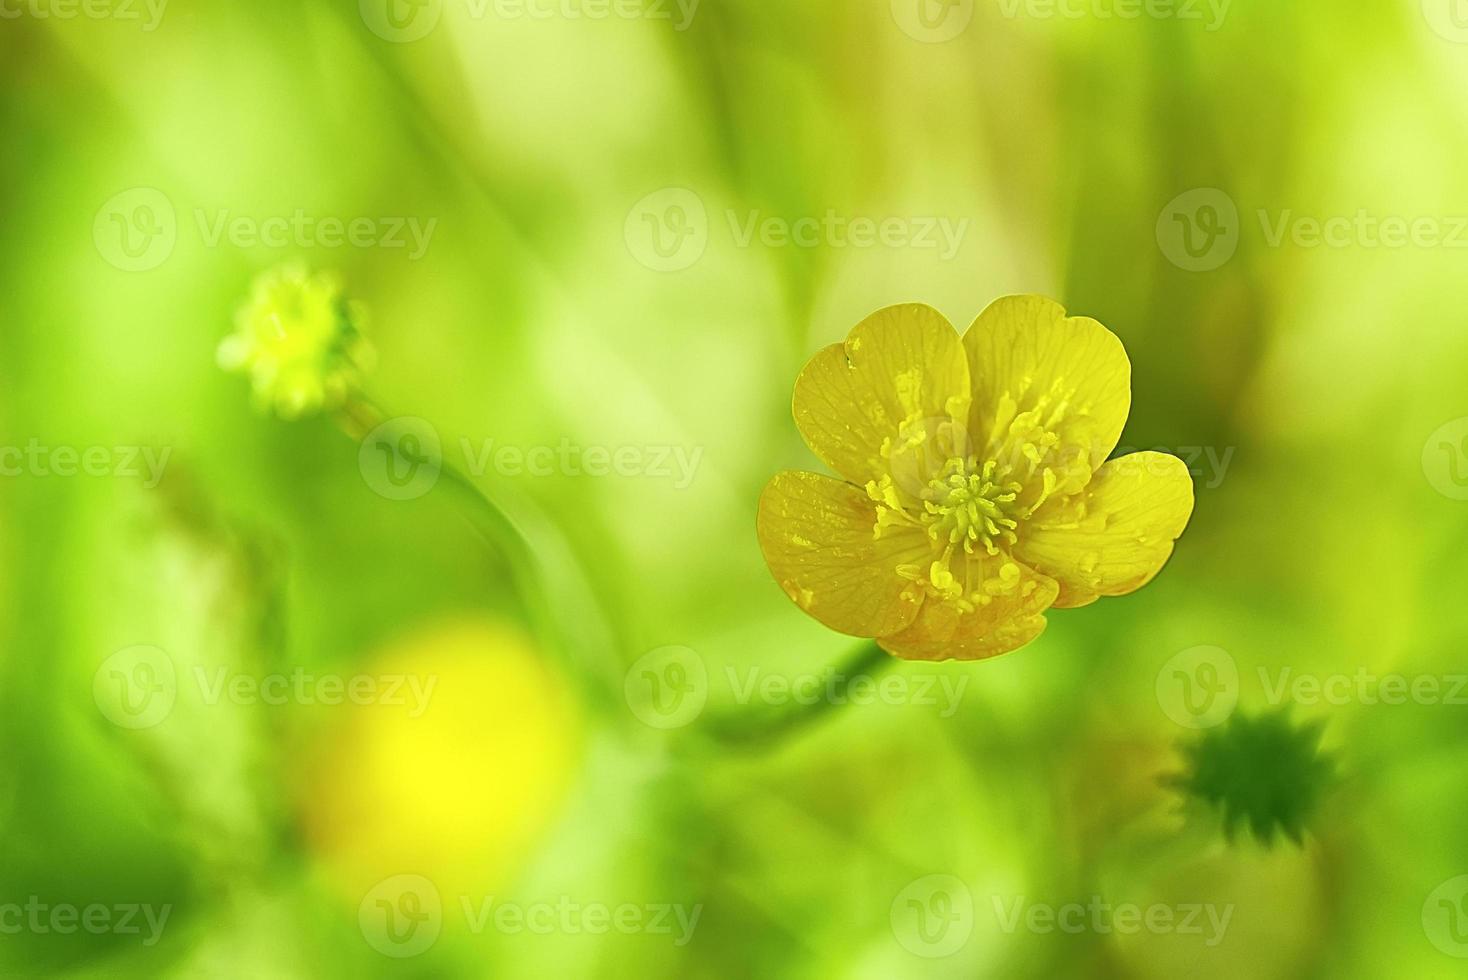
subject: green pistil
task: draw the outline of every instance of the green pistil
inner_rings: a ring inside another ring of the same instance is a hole
[[[989,459],[980,467],[975,457],[949,459],[941,473],[931,481],[923,494],[924,513],[922,520],[932,540],[956,545],[961,542],[966,553],[972,554],[979,545],[991,555],[997,553],[1000,542],[1015,542],[1018,522],[1010,515],[1021,488],[1018,483],[996,480],[997,462]]]

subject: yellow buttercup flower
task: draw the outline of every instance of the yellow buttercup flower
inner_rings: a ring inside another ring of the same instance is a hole
[[[223,340],[218,349],[219,364],[227,370],[244,372],[249,375],[257,405],[275,410],[281,417],[292,418],[340,407],[356,389],[371,364],[373,352],[361,329],[366,314],[361,306],[346,299],[338,278],[325,272],[310,273],[298,266],[286,266],[266,272],[256,280],[249,300],[237,315],[235,332]]]
[[[759,501],[758,534],[766,562],[782,588],[807,613],[835,631],[876,640],[891,654],[913,660],[978,660],[1018,649],[1042,633],[1048,608],[1070,608],[1135,591],[1159,573],[1192,514],[1194,489],[1185,465],[1174,456],[1149,451],[1106,460],[1115,449],[1130,409],[1130,363],[1119,339],[1094,319],[1067,316],[1063,307],[1039,296],[1000,298],[961,336],[939,312],[920,303],[888,307],[860,322],[844,341],[817,352],[796,381],[793,407],[796,424],[811,450],[844,479],[787,470],[771,479]]]

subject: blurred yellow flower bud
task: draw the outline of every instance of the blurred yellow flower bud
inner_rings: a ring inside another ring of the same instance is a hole
[[[355,703],[321,707],[327,726],[306,758],[301,789],[304,832],[329,881],[354,902],[383,879],[402,874],[424,875],[443,895],[476,893],[502,886],[542,835],[565,796],[580,754],[580,714],[569,688],[516,627],[478,618],[433,625],[386,647],[353,674],[373,681],[380,696],[395,684],[394,697],[348,698]]]
[[[249,375],[256,403],[288,420],[341,406],[356,389],[373,360],[373,349],[362,332],[366,312],[360,304],[348,301],[336,276],[323,272],[311,273],[297,265],[268,270],[255,281],[250,298],[237,314],[235,332],[224,339],[217,350],[220,367]]]

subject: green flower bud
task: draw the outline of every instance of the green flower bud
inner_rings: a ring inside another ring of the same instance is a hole
[[[1336,778],[1336,759],[1319,748],[1324,722],[1316,721],[1295,725],[1287,708],[1251,715],[1239,711],[1224,725],[1206,732],[1196,741],[1183,747],[1188,771],[1165,780],[1175,788],[1221,812],[1224,832],[1231,842],[1240,823],[1245,824],[1259,842],[1269,847],[1280,832],[1301,846],[1308,821]]]

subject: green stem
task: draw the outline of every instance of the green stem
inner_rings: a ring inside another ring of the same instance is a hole
[[[529,535],[493,498],[445,459],[440,459],[440,480],[453,492],[456,508],[493,553],[508,565],[518,598],[533,631],[580,671],[572,671],[604,708],[611,706],[618,698],[622,678],[597,670],[598,664],[584,656],[597,637],[575,632],[589,628],[586,620],[600,616],[584,584],[565,579],[553,589]],[[700,729],[725,747],[757,748],[798,734],[821,721],[844,702],[824,697],[811,704],[792,703],[729,713],[708,720]],[[841,676],[876,675],[890,668],[896,660],[873,641],[865,642],[831,670]],[[384,414],[367,399],[356,399],[343,407],[339,420],[347,434],[359,442],[384,420]],[[550,595],[561,595],[564,605],[582,610],[552,606]]]
[[[702,729],[715,740],[729,747],[756,748],[797,735],[827,718],[834,709],[847,702],[822,697],[811,704],[787,703],[777,707],[758,709],[711,718]],[[833,673],[848,679],[858,675],[875,676],[892,667],[897,660],[874,641],[867,641],[832,668]]]
[[[597,639],[593,629],[600,620],[599,610],[589,608],[592,600],[580,582],[561,582],[559,588],[553,588],[530,536],[502,506],[439,453],[439,480],[451,492],[455,508],[495,557],[505,564],[512,580],[514,592],[534,634],[570,663],[573,651],[587,655]],[[371,402],[359,398],[344,406],[339,419],[345,432],[359,442],[383,421],[385,415]],[[599,673],[582,660],[573,665],[589,669],[572,672],[602,704],[610,701],[609,691],[620,686],[620,680],[601,676],[599,685],[590,682]],[[568,603],[575,597],[584,614],[573,624],[551,604],[550,595],[565,593]]]

